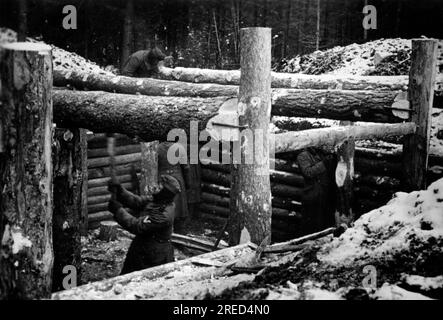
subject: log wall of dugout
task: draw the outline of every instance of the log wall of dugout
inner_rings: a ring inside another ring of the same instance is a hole
[[[357,148],[355,158],[355,169],[354,192],[356,196],[353,207],[357,215],[383,205],[396,191],[400,191],[401,165],[401,154],[397,152],[384,153],[375,149]],[[270,171],[273,214],[273,233],[280,239],[285,240],[297,235],[300,216],[301,201],[300,197],[304,184],[304,180],[295,162],[295,153],[289,152],[281,154],[277,154],[277,158],[271,160],[274,164],[274,170]],[[106,134],[88,134],[88,200],[89,228],[95,228],[99,226],[100,221],[112,219],[112,214],[107,211],[107,202],[110,196],[106,186],[110,178],[109,161],[106,151]],[[229,213],[230,173],[230,166],[217,164],[202,165],[202,198],[201,211],[205,219],[213,219],[222,226]],[[116,170],[119,181],[129,190],[134,191],[136,187],[133,183],[133,177],[134,171],[140,178],[141,168],[141,150],[139,142],[124,135],[116,134],[116,160],[120,155],[122,160],[116,166]]]

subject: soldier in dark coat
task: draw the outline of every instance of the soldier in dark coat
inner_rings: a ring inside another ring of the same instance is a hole
[[[327,158],[320,149],[314,148],[305,148],[297,156],[297,163],[305,180],[305,187],[303,191],[302,200],[303,231],[307,233],[312,233],[333,225],[334,223],[335,199],[335,191],[331,175],[331,165],[332,159]]]
[[[165,54],[158,48],[154,48],[149,50],[141,50],[136,52],[131,55],[125,63],[122,69],[122,75],[133,77],[149,77],[158,72],[158,63],[166,58]]]
[[[160,178],[162,188],[158,193],[153,195],[153,202],[150,201],[148,197],[135,195],[124,188],[118,183],[114,183],[110,182],[108,189],[114,195],[109,202],[108,208],[114,215],[115,220],[125,229],[135,235],[128,251],[126,257],[121,273],[124,274],[174,261],[174,253],[171,238],[175,212],[175,201],[177,196],[181,191],[179,183],[173,176],[163,175]],[[132,215],[124,207],[124,206],[131,209]]]

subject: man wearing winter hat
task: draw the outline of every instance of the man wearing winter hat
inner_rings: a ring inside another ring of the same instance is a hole
[[[115,220],[125,229],[135,235],[127,254],[121,273],[124,274],[174,261],[174,253],[171,241],[172,230],[174,221],[175,209],[174,199],[181,191],[180,184],[175,178],[170,175],[160,175],[160,184],[162,188],[158,193],[153,195],[153,202],[148,197],[135,195],[127,190],[118,183],[109,182],[108,189],[113,196],[109,202],[108,207],[109,211],[113,213]],[[133,214],[128,213],[124,206],[132,210]]]
[[[158,63],[166,59],[170,59],[172,57],[168,57],[158,48],[156,47],[149,50],[140,50],[132,54],[125,63],[121,71],[122,75],[133,77],[149,77],[158,72]]]

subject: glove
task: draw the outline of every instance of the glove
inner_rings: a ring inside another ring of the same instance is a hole
[[[121,184],[117,182],[113,182],[111,179],[108,183],[108,191],[111,193],[118,195],[122,193],[122,188]]]
[[[116,200],[112,199],[110,199],[108,205],[108,209],[111,213],[116,214],[121,207],[122,209],[122,204]]]

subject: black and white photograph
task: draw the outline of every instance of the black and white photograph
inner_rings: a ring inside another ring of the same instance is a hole
[[[443,0],[0,0],[0,300],[18,301],[31,300],[87,300],[143,300],[147,303],[162,302],[159,311],[163,319],[252,317],[270,319],[278,313],[292,315],[299,300],[441,300],[443,294]]]

